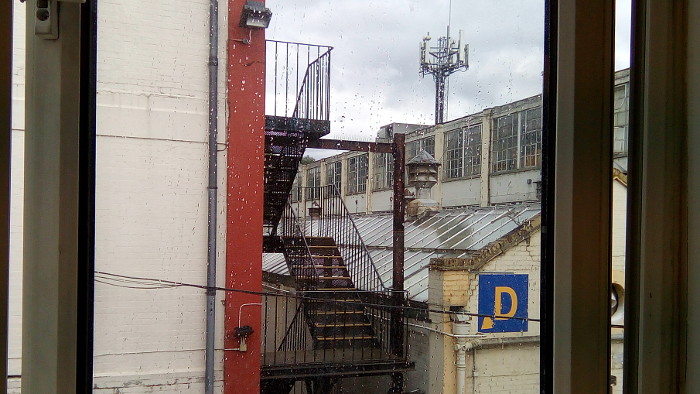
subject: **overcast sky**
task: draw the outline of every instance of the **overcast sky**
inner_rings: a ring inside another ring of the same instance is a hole
[[[394,0],[372,1],[346,0],[267,0],[266,4],[274,13],[266,38],[287,41],[296,41],[333,46],[331,80],[331,126],[333,138],[373,140],[380,126],[394,122],[429,124],[434,123],[434,83],[431,76],[421,77],[418,72],[418,46],[422,38],[429,32],[434,46],[438,37],[445,36],[448,22],[451,26],[451,36],[457,37],[458,30],[463,30],[465,40],[469,45],[469,70],[453,74],[449,80],[449,105],[446,119],[456,118],[541,93],[543,62],[544,3],[540,1],[516,0],[453,0],[450,9],[450,0]],[[629,66],[629,0],[618,0],[619,6],[616,63],[617,70]]]

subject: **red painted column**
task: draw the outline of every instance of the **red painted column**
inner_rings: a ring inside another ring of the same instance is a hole
[[[227,57],[228,77],[228,111],[227,193],[226,274],[226,287],[260,292],[262,287],[263,176],[264,152],[265,41],[264,30],[255,30],[239,27],[239,19],[246,0],[229,0]],[[261,296],[227,291],[225,306],[225,349],[238,348],[241,342],[234,332],[239,325],[252,327],[253,333],[246,339],[247,351],[225,350],[224,355],[224,393],[229,394],[260,393],[260,368]]]

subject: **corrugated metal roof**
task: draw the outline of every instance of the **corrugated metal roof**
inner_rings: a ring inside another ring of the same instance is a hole
[[[428,275],[428,266],[431,258],[444,257],[465,257],[504,236],[525,222],[533,218],[540,213],[540,204],[519,204],[515,205],[479,208],[445,209],[424,220],[405,223],[405,287],[409,294],[409,298],[416,301],[427,301]],[[390,285],[392,277],[392,214],[378,214],[356,215],[354,220],[384,283]],[[266,254],[263,260],[263,269],[268,272],[287,275],[288,271],[282,255]],[[362,282],[357,277],[356,283]]]

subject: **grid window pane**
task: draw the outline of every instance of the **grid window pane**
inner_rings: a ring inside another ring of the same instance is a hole
[[[615,87],[614,94],[614,154],[626,154],[628,149],[628,126],[629,108],[628,91],[626,83]]]
[[[393,156],[388,153],[380,153],[375,156],[375,161],[373,177],[373,190],[379,190],[391,188],[393,181]]]
[[[307,199],[318,199],[320,196],[320,167],[315,167],[307,170]]]
[[[362,154],[364,155],[355,156],[348,159],[348,194],[353,194],[364,193],[366,190],[366,185],[368,170],[368,154]]]
[[[445,147],[445,170],[444,174],[447,179],[451,179],[458,178],[463,176],[463,161],[464,157],[463,142],[463,130],[457,129],[446,133],[445,140],[446,140]]]
[[[481,147],[482,139],[481,141],[482,124],[469,126],[464,130],[463,137],[464,155],[463,172],[463,176],[471,176],[480,174],[481,170]]]
[[[521,146],[520,151],[521,159],[520,168],[538,167],[541,163],[542,147],[541,109],[542,108],[538,107],[521,112]]]
[[[516,169],[517,161],[517,144],[518,140],[517,119],[517,113],[504,116],[498,118],[494,121],[495,125],[493,133],[492,172],[498,172],[507,171]]]
[[[339,194],[341,191],[342,161],[336,161],[327,165],[326,176],[326,185],[333,185]]]

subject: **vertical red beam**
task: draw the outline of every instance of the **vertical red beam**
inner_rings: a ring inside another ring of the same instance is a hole
[[[264,153],[265,39],[264,30],[255,30],[239,27],[239,19],[246,0],[229,0],[227,57],[229,114],[228,118],[227,187],[226,279],[226,287],[258,292],[262,290],[263,175]],[[239,325],[252,327],[253,333],[246,339],[247,351],[225,350],[224,355],[224,390],[225,394],[260,393],[260,374],[261,296],[234,292],[227,292],[225,306],[225,349],[239,348],[240,342],[234,331]]]

